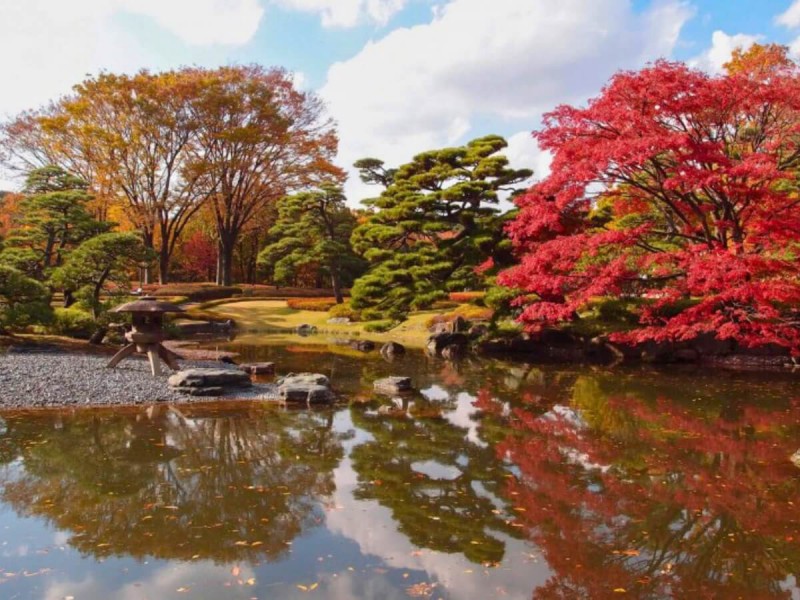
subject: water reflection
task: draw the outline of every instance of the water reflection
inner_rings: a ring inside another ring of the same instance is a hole
[[[482,409],[501,417],[513,431],[496,447],[499,454],[509,456],[520,472],[509,481],[505,493],[516,498],[527,535],[541,548],[554,573],[548,582],[534,590],[534,598],[616,597],[623,592],[640,598],[786,598],[800,570],[800,527],[795,504],[800,492],[800,472],[788,459],[800,440],[799,405],[785,401],[781,410],[758,407],[736,400],[698,404],[681,402],[656,395],[651,386],[644,399],[609,377],[580,377],[574,385],[571,403],[552,407],[522,406],[504,417],[502,403],[485,393],[479,402]]]
[[[334,489],[332,471],[342,458],[341,433],[332,430],[332,413],[305,412],[292,415],[256,407],[220,413],[160,406],[136,414],[84,413],[54,417],[47,413],[5,417],[6,430],[0,441],[4,463],[2,499],[22,515],[42,517],[59,529],[71,533],[68,542],[83,553],[95,556],[128,555],[139,558],[181,559],[202,558],[222,562],[280,558],[296,535],[321,523],[323,505]]]
[[[797,517],[800,471],[787,458],[800,447],[800,382],[784,379],[695,373],[541,368],[530,365],[468,359],[454,365],[413,352],[389,364],[373,353],[295,345],[288,347],[240,347],[245,360],[275,360],[280,372],[311,370],[327,373],[347,402],[327,412],[289,411],[258,405],[157,406],[147,410],[3,414],[0,436],[4,569],[40,569],[49,586],[35,587],[36,578],[0,578],[0,595],[39,598],[176,597],[279,597],[394,598],[420,597],[441,598],[783,598],[800,596],[800,521]],[[419,393],[398,400],[373,394],[372,380],[389,375],[411,375]],[[53,576],[47,553],[62,544],[67,548]]]

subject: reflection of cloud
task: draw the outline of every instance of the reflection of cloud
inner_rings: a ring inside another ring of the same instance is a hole
[[[478,422],[473,418],[479,411],[472,406],[476,399],[475,397],[465,392],[460,392],[457,396],[456,410],[446,412],[444,416],[450,423],[459,428],[467,430],[466,439],[470,442],[482,448],[486,448],[488,444],[482,440],[478,434]]]
[[[220,566],[206,561],[193,563],[174,563],[155,570],[147,578],[140,581],[126,583],[117,588],[114,584],[113,579],[99,580],[92,574],[80,580],[59,579],[51,582],[42,596],[45,600],[62,600],[66,597],[72,596],[77,599],[90,598],[113,598],[117,600],[140,600],[144,598],[157,598],[161,600],[172,598],[187,599],[187,593],[177,591],[188,589],[189,597],[215,597],[221,594],[225,582],[230,582],[238,586],[240,580],[244,582],[255,576],[251,567],[242,566],[237,578],[231,575],[230,566]],[[252,591],[252,588],[246,585],[242,587]],[[253,595],[244,593],[245,598]],[[213,590],[221,590],[216,595]]]
[[[551,573],[545,563],[530,563],[531,549],[526,543],[495,533],[507,545],[503,561],[498,567],[485,569],[471,562],[459,553],[450,554],[417,548],[397,528],[389,509],[374,501],[357,501],[352,494],[356,478],[350,460],[346,458],[334,472],[337,487],[333,498],[338,509],[327,514],[327,525],[330,530],[352,540],[359,545],[362,554],[383,556],[386,566],[399,569],[421,570],[427,573],[430,581],[438,583],[446,589],[450,597],[467,599],[490,598],[500,595],[504,598],[530,598],[533,589],[545,583]],[[382,595],[368,597],[388,597]]]

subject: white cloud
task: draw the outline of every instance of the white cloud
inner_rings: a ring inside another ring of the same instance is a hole
[[[405,6],[407,0],[276,0],[279,4],[285,7],[306,12],[319,13],[324,27],[353,27],[367,20],[371,21],[379,25],[384,25],[398,12]]]
[[[197,45],[220,44],[239,45],[248,42],[257,30],[264,11],[257,0],[120,0],[120,7],[130,13],[143,15],[151,18],[159,25],[172,33],[188,44]]]
[[[547,151],[540,149],[537,142],[529,131],[524,131],[513,134],[508,139],[508,146],[505,152],[511,166],[515,168],[528,168],[534,171],[533,180],[540,181],[549,175],[552,159],[552,155]]]
[[[352,59],[332,65],[322,93],[340,127],[340,163],[347,166],[360,157],[375,156],[394,166],[407,161],[417,152],[461,141],[483,117],[537,127],[540,114],[563,102],[580,102],[597,93],[605,81],[618,69],[638,67],[651,60],[670,55],[683,25],[693,12],[683,1],[659,1],[644,13],[635,13],[627,0],[563,0],[557,3],[543,0],[453,0],[433,13],[431,23],[397,29],[378,41],[370,42]],[[363,190],[354,176],[347,186],[351,200],[359,198]]]
[[[800,0],[795,0],[786,11],[782,13],[775,18],[775,22],[788,28],[797,28],[800,24]]]
[[[263,15],[258,0],[81,0],[73,3],[60,0],[27,0],[23,2],[0,2],[0,19],[5,57],[0,63],[0,80],[4,83],[0,99],[0,119],[5,119],[23,110],[36,108],[68,92],[72,86],[91,74],[104,70],[116,72],[132,72],[145,67],[156,69],[171,67],[186,61],[185,53],[180,56],[160,54],[159,39],[145,39],[126,29],[119,15],[126,12],[148,17],[187,45],[243,44],[253,36]],[[19,181],[2,179],[7,174],[0,172],[0,189],[14,189],[19,187]]]
[[[795,29],[800,27],[800,0],[795,0],[786,11],[778,15],[775,19],[776,23],[790,29]],[[790,43],[789,48],[790,54],[796,58],[800,58],[800,37],[798,37]]]
[[[734,50],[738,48],[745,50],[761,39],[762,36],[742,34],[729,35],[720,30],[713,31],[711,47],[700,55],[689,61],[690,66],[704,70],[711,74],[720,74],[723,70],[723,65],[729,61]]]

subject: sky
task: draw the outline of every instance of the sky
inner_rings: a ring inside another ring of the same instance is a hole
[[[356,159],[371,156],[397,167],[421,151],[460,144],[489,133],[504,135],[509,142],[506,154],[515,168],[533,168],[535,178],[546,176],[550,158],[538,149],[530,133],[540,126],[542,115],[561,104],[585,104],[617,70],[639,68],[659,58],[681,60],[716,74],[734,49],[756,42],[785,44],[800,59],[800,0],[69,0],[0,0],[0,39],[4,48],[0,68],[0,118],[6,119],[66,94],[74,84],[101,71],[132,72],[145,68],[156,71],[187,65],[208,66],[257,63],[293,71],[296,85],[321,96],[338,125],[340,144],[337,163],[347,169]],[[376,194],[351,171],[346,190],[351,205]],[[0,189],[19,189],[19,182],[0,172]]]

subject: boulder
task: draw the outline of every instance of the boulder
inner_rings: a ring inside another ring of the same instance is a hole
[[[467,332],[469,330],[470,326],[469,322],[464,318],[460,316],[456,316],[450,323],[450,332],[455,333]]]
[[[439,333],[430,336],[426,347],[429,354],[433,356],[441,356],[442,350],[448,346],[455,345],[466,348],[468,344],[468,338],[465,334],[459,333]]]
[[[308,324],[300,324],[296,329],[296,333],[303,336],[313,334],[317,332],[317,328],[315,326]]]
[[[413,389],[411,379],[410,377],[396,376],[392,376],[373,381],[373,387],[376,393],[392,395],[410,391]]]
[[[245,363],[239,365],[239,369],[252,375],[274,374],[275,370],[275,364],[272,362],[258,362],[256,363]]]
[[[330,388],[330,384],[328,379],[324,374],[304,373],[298,374],[290,374],[282,378],[278,382],[278,392],[282,400],[286,402],[304,402],[308,404],[330,402],[334,399],[334,395]]]
[[[468,334],[470,337],[477,338],[485,336],[489,333],[489,326],[485,323],[477,323],[468,329]]]
[[[405,354],[406,349],[403,345],[396,342],[390,341],[383,345],[380,350],[381,355],[385,357],[390,358],[401,355]]]
[[[239,370],[229,369],[205,368],[193,368],[179,371],[171,376],[168,380],[169,385],[175,388],[200,388],[223,387],[249,387],[251,384],[249,375]]]
[[[328,377],[323,374],[309,373],[297,373],[299,374],[290,373],[278,380],[278,385],[320,385],[330,387],[330,383]]]

